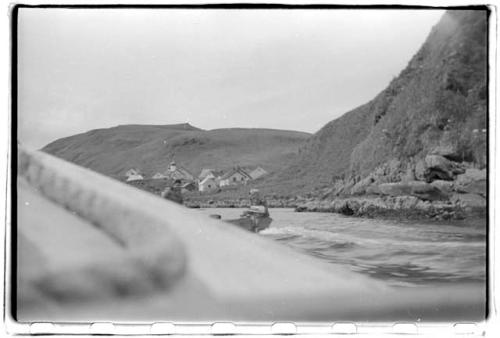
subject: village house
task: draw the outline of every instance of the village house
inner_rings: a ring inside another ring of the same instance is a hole
[[[219,184],[221,187],[225,186],[234,185],[246,184],[248,181],[252,179],[250,175],[245,171],[241,168],[237,167],[225,174],[220,177],[220,181]]]
[[[208,176],[210,176],[214,178],[216,177],[215,171],[216,170],[212,169],[203,168],[198,178],[200,182]]]
[[[175,180],[194,181],[194,176],[186,169],[181,166],[177,166],[175,162],[173,161],[172,161],[169,166],[168,170],[162,174],[166,177],[164,178],[169,178]]]
[[[198,177],[198,181],[202,181],[206,176],[211,176],[215,178],[217,181],[224,173],[224,172],[220,170],[211,169],[203,168],[201,171],[200,175]]]
[[[215,178],[209,175],[199,182],[198,187],[199,191],[202,192],[211,192],[215,191],[219,189],[219,186],[216,181]]]
[[[125,173],[126,179],[127,182],[131,181],[142,180],[144,179],[143,175],[141,174],[139,170],[135,168],[131,168]]]
[[[181,185],[181,193],[184,193],[194,191],[197,189],[197,186],[195,182],[193,181],[189,181],[191,182],[186,182]]]
[[[256,168],[249,173],[250,177],[255,180],[256,179],[257,179],[268,174],[268,172],[260,166]]]
[[[152,179],[163,179],[167,178],[167,176],[161,173],[155,173],[152,177]]]

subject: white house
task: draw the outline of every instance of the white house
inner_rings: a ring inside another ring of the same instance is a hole
[[[208,176],[210,176],[214,178],[216,177],[214,169],[211,169],[203,168],[199,176],[198,177],[199,181],[201,181],[207,177]]]
[[[253,179],[257,179],[268,174],[268,173],[266,170],[259,166],[249,173],[250,177]]]
[[[128,182],[131,181],[139,180],[143,180],[144,178],[141,174],[139,170],[134,168],[130,168],[125,174],[127,183]]]
[[[202,192],[209,192],[216,191],[219,187],[216,181],[213,177],[209,176],[206,176],[198,185],[199,191]]]
[[[240,168],[234,168],[234,169],[225,174],[220,178],[220,182],[219,183],[221,187],[225,186],[234,185],[245,184],[250,180],[252,179],[250,175],[247,172]]]
[[[153,179],[162,179],[167,178],[167,176],[161,173],[157,173],[153,175],[152,178]]]
[[[171,162],[169,167],[167,171],[163,174],[167,177],[175,180],[178,179],[190,181],[194,181],[194,176],[186,169],[180,166],[177,166],[175,162]]]

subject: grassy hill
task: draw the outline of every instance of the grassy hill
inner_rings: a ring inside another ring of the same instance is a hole
[[[289,167],[267,179],[261,184],[262,188],[278,192],[310,191],[315,188],[328,186],[340,176],[358,175],[362,177],[382,165],[394,159],[406,163],[419,160],[438,146],[453,148],[454,160],[472,162],[479,167],[484,167],[486,160],[486,135],[482,130],[487,128],[487,12],[483,10],[449,10],[432,30],[426,41],[407,66],[382,92],[369,102],[328,123],[303,145]]]
[[[172,159],[189,170],[197,176],[202,168],[228,169],[236,165],[245,166],[259,165],[270,171],[280,170],[296,155],[299,147],[311,134],[292,131],[265,129],[248,129],[240,128],[204,130],[186,124],[157,126],[151,125],[125,125],[104,129],[99,129],[60,139],[45,146],[42,150],[46,152],[109,176],[120,177],[130,168],[139,168],[147,176],[166,169]]]

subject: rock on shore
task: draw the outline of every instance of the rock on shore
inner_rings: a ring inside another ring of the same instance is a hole
[[[436,202],[425,201],[413,196],[386,196],[382,197],[360,197],[344,198],[331,201],[311,201],[297,206],[295,210],[299,212],[332,212],[350,216],[369,217],[404,217],[410,219],[416,219],[429,218],[438,220],[461,219],[471,215],[471,213],[467,214],[464,209],[457,203],[440,201]],[[475,215],[482,216],[481,210],[474,209]]]
[[[411,159],[405,162],[394,159],[380,166],[363,178],[353,175],[346,179],[338,179],[331,187],[326,190],[321,198],[300,203],[296,206],[296,211],[334,212],[346,215],[365,216],[371,217],[380,216],[402,216],[410,218],[461,219],[471,216],[486,216],[487,173],[485,168],[477,168],[474,163],[456,162],[449,147],[441,147],[419,160]],[[448,158],[440,154],[448,154]]]

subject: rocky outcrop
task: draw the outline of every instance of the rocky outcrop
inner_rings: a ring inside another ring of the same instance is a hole
[[[454,182],[450,181],[440,180],[436,180],[432,182],[429,184],[438,189],[444,193],[449,195],[449,194],[453,192],[455,188],[455,186]]]
[[[373,175],[369,175],[369,176],[361,180],[352,186],[351,190],[351,194],[354,195],[361,195],[367,193],[367,189],[373,186],[374,181],[375,183],[375,177],[374,179]]]
[[[414,171],[415,173],[415,178],[418,180],[425,181],[426,179],[426,171],[427,167],[425,161],[422,159],[421,159],[416,163]]]
[[[366,194],[369,195],[381,195],[382,193],[382,192],[378,185],[374,184],[372,184],[366,188]]]
[[[454,203],[455,203],[469,210],[477,209],[486,208],[486,199],[479,195],[471,193],[468,193],[464,194],[453,194],[453,195],[450,200]]]
[[[460,152],[457,146],[452,144],[443,144],[434,148],[430,153],[432,155],[436,155],[441,156],[454,161],[460,160],[461,156]]]
[[[309,201],[297,206],[295,210],[298,212],[330,212],[337,213],[349,216],[368,217],[381,217],[413,219],[420,219],[425,218],[438,220],[459,219],[465,218],[466,214],[463,207],[459,202],[445,201],[426,201],[414,196],[384,196],[375,198],[361,197],[355,197],[338,199],[333,201]]]
[[[474,163],[458,162],[451,159],[454,153],[452,148],[444,148],[433,149],[433,153],[417,160],[411,159],[405,163],[401,160],[393,159],[383,164],[363,178],[352,176],[348,179],[337,180],[334,185],[323,197],[322,201],[306,201],[298,204],[297,211],[317,211],[334,212],[346,215],[363,216],[396,216],[434,218],[444,219],[455,218],[461,218],[486,214],[487,169],[474,168]]]
[[[449,198],[446,193],[434,186],[425,182],[417,181],[411,181],[407,182],[387,183],[381,184],[378,186],[381,192],[386,195],[395,196],[413,196],[419,198],[423,200],[445,200]]]
[[[477,194],[483,197],[486,197],[487,185],[487,174],[485,169],[481,170],[471,168],[466,170],[464,174],[458,175],[457,178],[455,188],[456,192]]]
[[[464,169],[457,163],[449,160],[442,156],[438,155],[426,155],[424,162],[425,167],[423,175],[424,179],[428,182],[431,182],[437,179],[446,180],[453,180],[457,174],[463,173]]]

